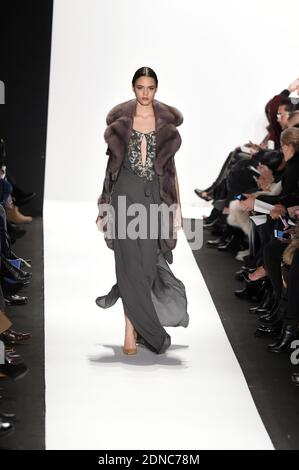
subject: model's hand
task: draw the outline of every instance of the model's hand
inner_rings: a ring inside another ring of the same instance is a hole
[[[101,218],[98,216],[96,220],[96,224],[99,231],[103,233],[103,229],[102,222]]]
[[[181,229],[182,227],[182,216],[180,204],[179,206],[178,204],[174,219],[174,230],[177,231]]]

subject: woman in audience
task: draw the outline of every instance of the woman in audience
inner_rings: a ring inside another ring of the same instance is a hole
[[[299,128],[286,128],[281,135],[281,145],[286,165],[281,183],[281,190],[280,194],[276,195],[271,194],[267,195],[250,196],[246,201],[241,201],[241,206],[246,210],[250,211],[254,210],[256,199],[261,200],[274,206],[267,221],[261,228],[263,235],[263,239],[264,247],[273,237],[273,232],[275,225],[273,221],[285,215],[288,207],[295,205],[296,199],[299,195]],[[250,274],[249,279],[254,281],[264,277],[267,273],[264,266],[259,266],[255,272]]]
[[[238,147],[227,157],[217,178],[213,184],[205,190],[195,189],[195,193],[200,197],[206,200],[215,200],[221,196],[220,186],[222,186],[224,180],[227,176],[235,163],[261,150],[265,150],[266,148],[279,149],[280,147],[280,135],[283,129],[287,128],[289,115],[295,108],[289,97],[290,94],[295,91],[299,91],[299,79],[295,79],[288,87],[279,94],[273,97],[267,104],[265,108],[265,112],[269,123],[267,127],[267,134],[261,143],[262,144],[257,145],[250,142],[246,145],[248,149],[246,155],[242,152],[240,147]],[[211,221],[207,218],[206,222],[208,223]],[[215,216],[219,215],[216,210]],[[274,144],[274,148],[270,146]]]
[[[297,338],[298,334],[299,316],[299,291],[298,287],[299,273],[299,224],[298,222],[292,242],[288,245],[283,254],[283,258],[284,266],[288,268],[284,270],[284,280],[287,291],[286,294],[287,302],[282,331],[278,341],[268,346],[268,350],[272,352],[282,352],[287,350],[293,340]]]

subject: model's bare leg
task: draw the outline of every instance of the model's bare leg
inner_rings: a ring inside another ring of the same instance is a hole
[[[132,350],[136,349],[136,339],[137,335],[133,325],[125,313],[125,332],[124,349],[128,350]]]

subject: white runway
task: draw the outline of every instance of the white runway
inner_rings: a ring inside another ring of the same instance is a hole
[[[188,328],[168,328],[173,344],[165,355],[157,355],[140,347],[137,356],[128,357],[123,354],[124,320],[121,300],[111,309],[103,310],[96,306],[94,298],[107,292],[115,281],[113,252],[107,248],[101,233],[96,230],[96,204],[52,202],[46,201],[44,208],[46,353],[45,359],[46,387],[46,449],[274,449],[257,411],[239,365],[227,338],[207,288],[182,231],[178,243],[171,268],[186,286],[190,324]]]

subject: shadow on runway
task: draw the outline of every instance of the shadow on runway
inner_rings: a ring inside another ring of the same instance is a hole
[[[187,367],[184,360],[183,360],[178,357],[170,356],[169,353],[179,350],[185,349],[189,347],[184,345],[171,345],[166,353],[160,355],[152,352],[142,345],[138,345],[138,350],[136,355],[129,356],[124,354],[121,346],[111,345],[105,345],[101,344],[100,346],[112,350],[112,354],[103,354],[90,356],[88,360],[92,363],[105,364],[122,363],[120,364],[139,366],[149,366],[153,365],[157,366],[170,367],[176,366],[183,367]]]

